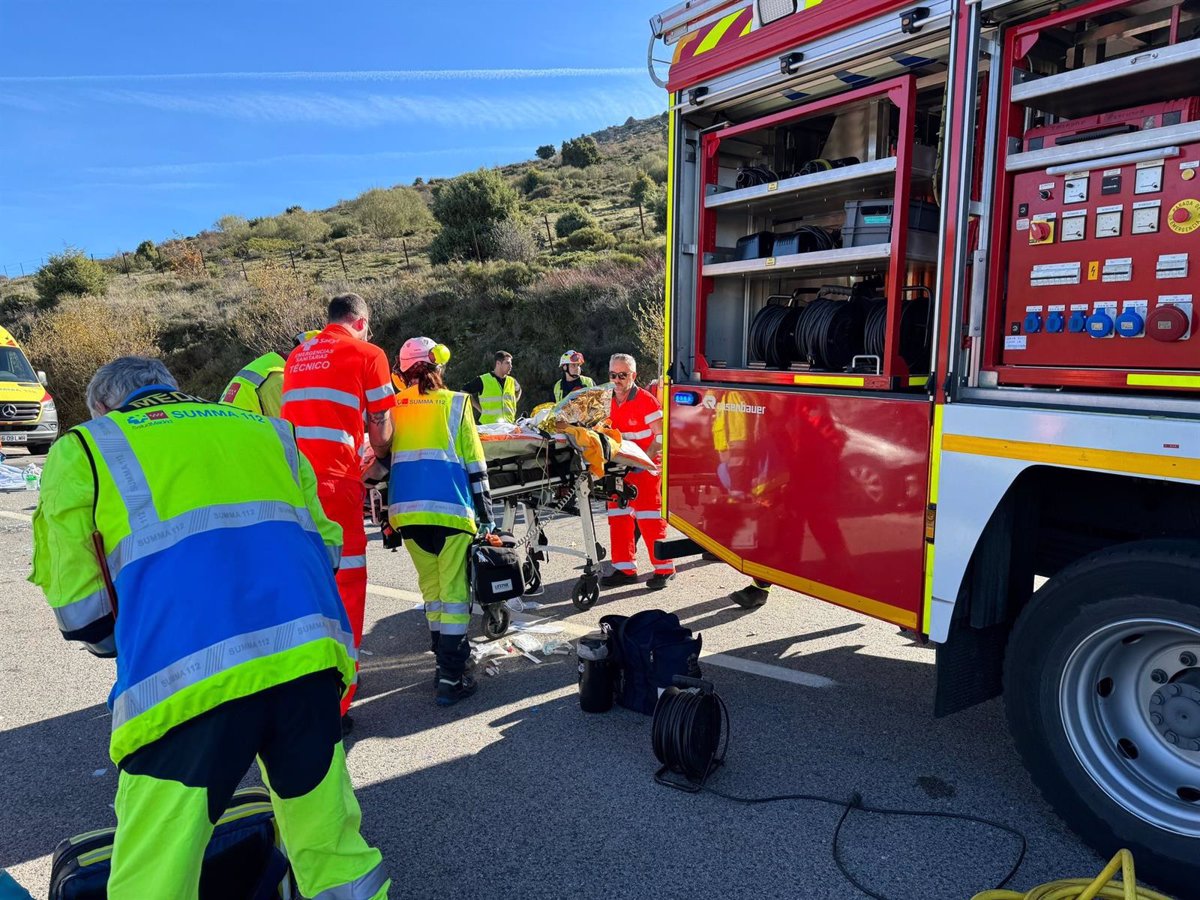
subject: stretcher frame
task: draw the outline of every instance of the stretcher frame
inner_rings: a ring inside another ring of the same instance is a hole
[[[603,477],[593,477],[581,453],[571,445],[548,442],[530,452],[488,460],[488,470],[493,502],[503,502],[502,529],[512,533],[519,512],[524,512],[527,529],[518,544],[526,551],[522,569],[527,593],[538,593],[541,587],[540,564],[548,559],[551,551],[584,560],[583,572],[572,587],[572,603],[583,612],[596,604],[600,594],[600,563],[608,554],[597,538],[591,499],[599,496],[625,507],[636,495],[636,488],[625,481],[631,467],[615,462],[607,463]],[[573,501],[580,521],[584,549],[549,544],[545,531],[548,520],[538,511],[563,512]]]

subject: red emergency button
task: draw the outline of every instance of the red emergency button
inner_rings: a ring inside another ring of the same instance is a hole
[[[1193,217],[1191,212],[1186,206],[1179,206],[1172,211],[1172,220],[1177,223],[1182,224],[1188,222]]]
[[[1030,225],[1031,238],[1036,242],[1043,242],[1050,236],[1050,227],[1045,221],[1035,220]]]
[[[1148,316],[1146,330],[1149,336],[1156,341],[1165,342],[1172,342],[1180,340],[1187,332],[1189,324],[1188,317],[1185,311],[1174,305],[1160,305],[1150,312]]]

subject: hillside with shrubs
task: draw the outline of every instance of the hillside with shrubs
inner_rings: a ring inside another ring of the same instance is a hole
[[[296,332],[322,325],[324,300],[333,293],[355,290],[372,304],[374,341],[393,356],[406,337],[426,333],[453,350],[446,381],[458,389],[489,366],[495,349],[512,351],[525,392],[524,411],[549,397],[560,353],[571,347],[586,353],[588,373],[601,380],[611,352],[633,352],[654,372],[661,352],[666,162],[666,119],[637,120],[533,151],[531,160],[440,179],[374,188],[322,211],[291,207],[276,215],[252,219],[226,214],[198,235],[142,244],[104,260],[66,249],[29,278],[0,281],[0,322],[18,337],[37,368],[46,370],[64,422],[84,419],[83,389],[98,364],[127,353],[160,355],[188,391],[215,399],[230,377],[252,358],[271,350],[287,354]]]

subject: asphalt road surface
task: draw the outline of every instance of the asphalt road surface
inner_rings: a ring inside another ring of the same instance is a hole
[[[472,699],[446,711],[435,706],[429,681],[433,665],[408,557],[372,543],[362,688],[348,756],[368,839],[380,846],[396,886],[393,897],[794,897],[840,900],[862,896],[836,871],[830,842],[840,809],[809,802],[742,806],[709,794],[689,795],[655,785],[649,718],[618,708],[600,716],[583,713],[577,704],[575,656],[505,658]],[[728,763],[711,782],[722,791],[749,796],[810,791],[892,807],[967,813],[1003,820],[1028,834],[1029,854],[1013,886],[1024,889],[1055,878],[1093,874],[1103,865],[1042,803],[1011,747],[998,701],[940,720],[931,717],[934,652],[876,621],[777,588],[763,609],[745,612],[724,598],[746,580],[721,563],[685,562],[669,590],[649,595],[641,587],[612,590],[588,613],[578,613],[568,600],[575,561],[560,555],[547,564],[543,607],[521,618],[544,617],[569,639],[595,627],[600,615],[661,606],[705,637],[702,666],[728,704],[732,723]],[[0,865],[39,898],[46,894],[52,849],[64,836],[112,824],[116,771],[107,754],[108,715],[104,703],[114,666],[60,639],[39,592],[27,583],[33,493],[0,494],[0,629],[6,644],[0,669]],[[887,818],[854,814],[843,831],[843,859],[871,889],[899,900],[962,900],[995,885],[1015,859],[1016,841],[986,827],[941,819]],[[577,520],[553,523],[551,537],[564,544],[581,543]],[[21,465],[28,459],[18,450],[8,462]]]

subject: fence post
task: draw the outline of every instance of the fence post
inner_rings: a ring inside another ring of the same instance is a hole
[[[126,252],[121,250],[121,253],[124,265],[124,272],[129,280],[132,280],[131,276]]]
[[[411,268],[411,264],[408,250],[406,240],[402,238],[402,247],[404,252],[406,264],[406,268]]]
[[[248,275],[245,264],[244,260],[240,260],[241,268],[243,272],[244,278],[248,282]]]
[[[550,224],[548,218],[548,214],[544,212],[543,215],[545,225],[547,232],[548,241],[550,249],[554,250],[554,242]]]
[[[344,274],[348,279],[349,275],[348,270],[345,262],[342,250],[339,247],[337,250],[339,257],[340,262],[343,269]]]

